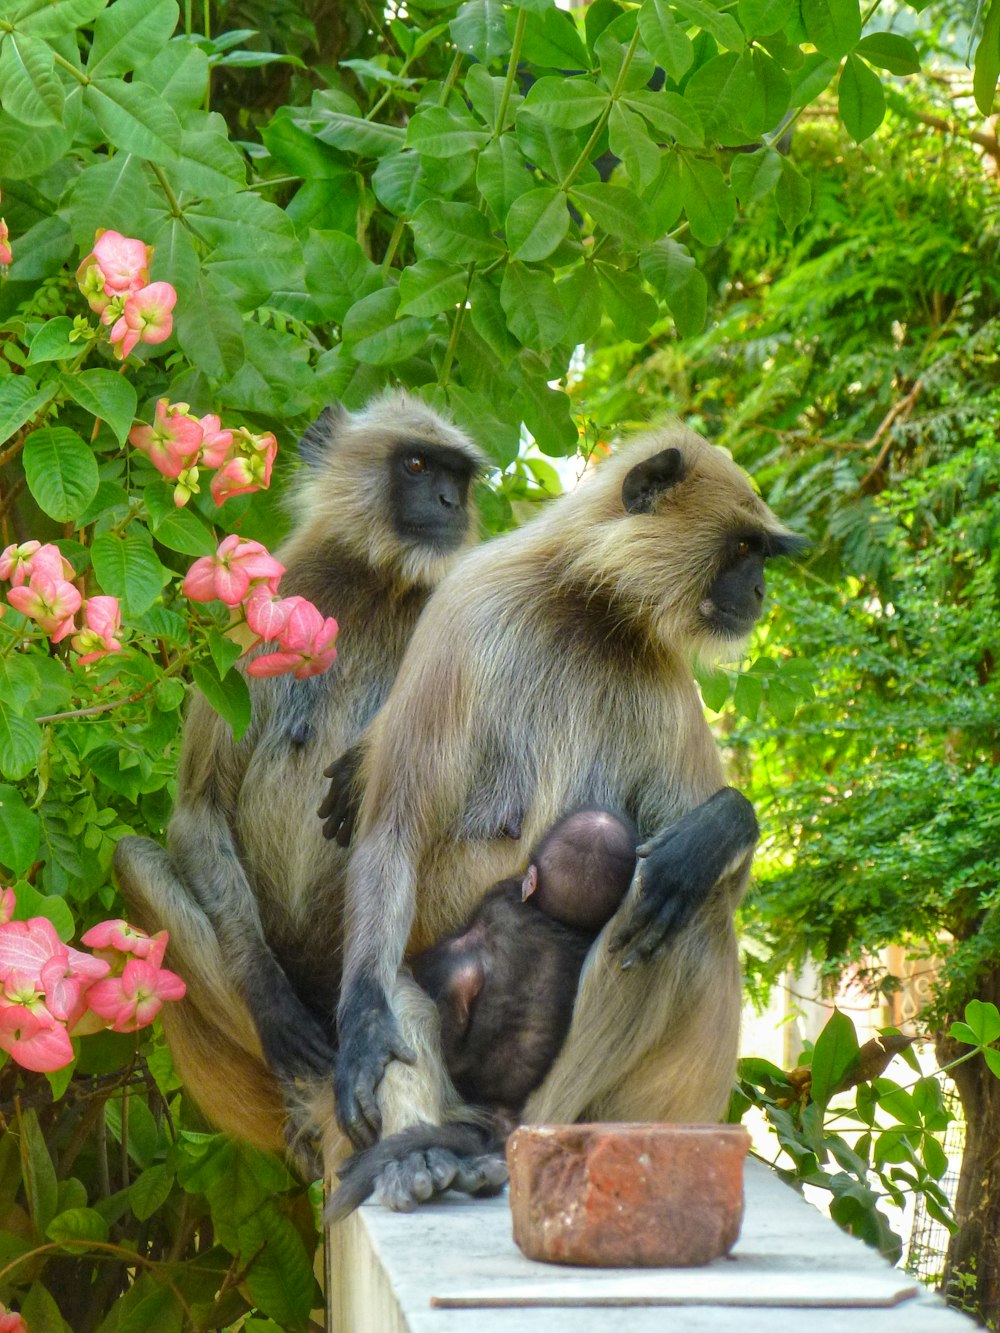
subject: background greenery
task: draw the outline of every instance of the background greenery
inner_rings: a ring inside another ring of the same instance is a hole
[[[113,909],[110,851],[124,831],[162,833],[170,807],[182,702],[192,670],[237,732],[247,724],[249,701],[219,616],[180,597],[183,571],[229,531],[275,544],[299,431],[332,398],[357,407],[385,383],[402,383],[451,412],[486,448],[496,468],[480,499],[490,532],[560,487],[550,457],[568,457],[670,408],[734,451],[781,514],[814,539],[808,562],[775,580],[774,613],[746,671],[705,675],[704,692],[766,826],[759,887],[744,913],[753,983],[763,989],[806,955],[890,989],[877,949],[891,940],[935,954],[942,966],[927,1032],[943,1033],[970,1000],[999,1000],[996,965],[997,312],[997,145],[988,116],[1000,67],[1000,0],[961,7],[777,0],[599,0],[571,16],[547,0],[411,0],[405,9],[322,0],[176,6],[173,0],[0,0],[0,185],[15,258],[0,289],[0,510],[3,541],[57,540],[86,590],[120,596],[129,637],[126,653],[82,669],[65,647],[53,651],[10,609],[0,623],[0,868],[17,887],[23,913],[45,912],[67,937]],[[203,1131],[157,1040],[87,1038],[71,1076],[54,1081],[0,1069],[0,1292],[39,1329],[305,1328],[318,1297],[311,1271],[316,1202],[276,1162]],[[741,1094],[766,1106],[798,1176],[826,1180],[839,1220],[890,1251],[895,1243],[876,1207],[879,1193],[917,1189],[942,1211],[936,1138],[945,1120],[936,1083],[908,1090],[882,1078],[850,1095],[851,1142],[822,1127],[828,1100],[861,1069],[856,1043],[836,1024],[819,1053],[819,1085],[749,1064]],[[183,511],[125,437],[162,396],[280,438],[272,490],[216,507],[206,493]],[[974,1055],[955,1070],[973,1132],[952,1260],[983,1313],[1000,1316],[999,1185],[984,1152],[1000,1127],[999,1085],[981,1054],[997,1040],[988,1006],[941,1053]],[[125,376],[84,326],[73,272],[102,226],[153,244],[152,277],[177,287],[174,336],[130,358]]]

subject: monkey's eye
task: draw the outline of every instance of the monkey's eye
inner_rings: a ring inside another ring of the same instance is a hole
[[[417,454],[408,456],[404,460],[404,465],[407,471],[413,475],[420,475],[426,471],[426,459],[422,456]]]
[[[737,556],[740,558],[744,558],[750,554],[751,548],[750,544],[746,540],[742,540],[738,543],[737,550]]]

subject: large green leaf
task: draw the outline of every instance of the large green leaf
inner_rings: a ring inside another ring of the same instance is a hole
[[[61,123],[64,104],[63,87],[55,71],[53,51],[45,42],[24,32],[15,31],[7,34],[0,48],[0,92],[5,110],[15,119],[28,126],[46,126]]]
[[[571,401],[563,391],[551,389],[546,381],[543,366],[534,364],[537,359],[529,356],[522,363],[524,368],[523,385],[518,401],[525,422],[540,450],[551,456],[569,456],[575,452],[579,444],[579,433],[573,419]]]
[[[149,545],[139,537],[104,531],[95,538],[92,549],[93,566],[103,592],[121,598],[123,614],[129,620],[142,614],[152,606],[171,574],[164,568]]]
[[[491,233],[486,218],[472,205],[451,201],[429,200],[420,206],[412,220],[413,231],[418,248],[430,256],[458,263],[475,262],[490,262],[504,254],[503,246]]]
[[[400,276],[398,314],[420,317],[430,317],[444,310],[453,309],[465,296],[468,280],[466,270],[439,260],[429,259],[407,266]]]
[[[190,304],[194,296],[200,270],[199,257],[190,231],[182,219],[170,216],[161,219],[159,226],[147,233],[154,250],[150,271],[152,281],[168,281],[175,287],[181,309]]]
[[[32,380],[26,375],[9,375],[0,379],[0,446],[7,442],[34,414],[50,395],[50,387],[37,388]]]
[[[91,369],[63,377],[63,385],[73,399],[96,417],[106,421],[119,442],[124,443],[135,417],[137,405],[136,391],[130,382],[111,370]]]
[[[919,72],[920,62],[916,49],[910,40],[898,34],[885,32],[871,34],[863,38],[857,47],[857,53],[871,64],[896,75],[903,76]]]
[[[199,235],[214,247],[204,264],[207,270],[234,284],[249,297],[264,301],[274,290],[293,289],[302,279],[302,258],[301,247],[292,223],[283,210],[251,193],[241,193],[205,201],[191,208],[189,215]]]
[[[25,1187],[29,1210],[36,1232],[43,1237],[56,1212],[58,1196],[58,1185],[55,1169],[34,1110],[26,1110],[21,1115],[22,1145],[22,1158]]]
[[[457,11],[449,26],[451,35],[458,49],[486,64],[510,50],[511,40],[507,30],[504,9],[501,0],[467,0]]]
[[[213,664],[205,663],[194,666],[192,672],[195,683],[212,707],[231,727],[234,739],[238,741],[246,731],[251,719],[251,703],[249,691],[244,677],[234,668],[227,672],[224,680],[220,678]]]
[[[569,229],[570,217],[565,193],[547,186],[526,192],[515,200],[506,218],[506,232],[512,257],[527,262],[541,261],[551,255],[563,241]]]
[[[174,1173],[166,1164],[156,1164],[149,1167],[139,1175],[129,1188],[129,1202],[136,1217],[141,1220],[148,1219],[169,1197],[174,1181]]]
[[[738,155],[733,161],[730,172],[730,180],[739,201],[743,207],[764,197],[775,188],[781,176],[781,155],[772,148],[762,148],[752,153]]]
[[[345,349],[355,358],[364,363],[379,365],[392,364],[416,353],[424,343],[429,327],[424,321],[409,317],[397,318],[400,295],[397,288],[383,288],[365,297],[352,306],[344,318],[342,332]]]
[[[634,247],[641,247],[653,238],[652,218],[646,205],[635,193],[620,186],[601,183],[595,185],[574,187],[571,192],[574,199],[580,207],[589,213],[599,227]]]
[[[175,0],[118,0],[101,14],[94,25],[94,37],[87,65],[90,77],[120,75],[142,63],[148,63],[167,44],[177,25],[179,10]]]
[[[82,89],[67,96],[63,123],[40,128],[25,125],[17,121],[6,112],[0,111],[0,179],[7,180],[32,178],[47,169],[66,154],[73,139],[74,126],[78,123],[82,94]]]
[[[700,159],[683,159],[680,165],[681,198],[692,234],[706,245],[718,245],[726,236],[735,218],[735,199],[716,163]]]
[[[31,433],[26,440],[23,457],[28,488],[41,509],[52,518],[62,522],[74,520],[86,509],[96,492],[99,481],[99,470],[92,448],[75,432],[64,427],[47,427]]]
[[[856,46],[861,36],[861,18],[858,0],[810,0],[802,5],[801,12],[807,36],[821,54],[829,58],[839,60]]]
[[[102,1243],[108,1241],[109,1231],[108,1224],[99,1212],[92,1208],[81,1207],[67,1209],[53,1218],[44,1232],[50,1240],[63,1243],[72,1242],[93,1242]],[[72,1244],[68,1246],[72,1253],[79,1253],[78,1245]]]
[[[738,0],[737,10],[740,22],[748,35],[755,38],[768,36],[780,31],[796,13],[798,9],[797,0]]]
[[[175,332],[181,348],[190,360],[209,376],[216,379],[234,375],[243,363],[245,353],[244,324],[230,297],[222,292],[210,279],[201,276],[190,299],[175,311]]]
[[[589,58],[570,14],[552,7],[539,12],[530,12],[527,17],[522,46],[523,57],[537,65],[566,72],[586,70],[589,66]],[[512,31],[515,21],[514,10],[507,10],[508,31]]]
[[[208,83],[209,67],[208,57],[200,48],[184,40],[176,39],[157,52],[149,64],[136,65],[135,77],[157,91],[178,113],[199,108],[203,104]]]
[[[76,357],[82,349],[80,343],[71,341],[70,336],[74,328],[73,322],[68,316],[59,316],[44,323],[32,339],[28,354],[28,364],[57,360],[62,361]]]
[[[719,12],[719,8],[708,0],[671,0],[672,6],[683,18],[698,25],[703,31],[709,32],[724,49],[739,52],[745,45],[745,36],[737,21],[727,13]]]
[[[34,861],[39,847],[40,837],[40,822],[38,816],[28,808],[17,789],[7,785],[0,785],[0,861],[15,877],[26,871]]]
[[[307,287],[323,317],[339,323],[355,301],[377,290],[381,281],[378,268],[368,258],[354,238],[338,231],[318,231],[312,230],[306,243],[304,252]]]
[[[82,25],[89,24],[106,6],[109,0],[48,0],[46,4],[17,5],[18,13],[17,28],[38,37],[49,39],[65,35]]]
[[[316,1285],[312,1270],[312,1261],[291,1221],[269,1200],[239,1227],[239,1251],[247,1259],[256,1254],[247,1274],[247,1287],[253,1302],[281,1328],[293,1331],[305,1328],[314,1303]]]
[[[418,112],[408,121],[406,140],[407,147],[426,157],[437,158],[450,158],[484,147],[488,137],[488,131],[470,115],[462,114],[444,107],[432,107]]]
[[[176,190],[184,194],[202,197],[216,197],[235,193],[246,187],[246,168],[242,155],[219,128],[205,125],[193,129],[186,124],[181,133],[179,162],[166,169],[168,178]],[[192,118],[189,112],[185,120]]]
[[[644,0],[638,14],[639,30],[646,48],[674,81],[679,81],[693,62],[694,48],[682,26],[677,23],[666,0]]]
[[[704,145],[704,131],[700,115],[694,105],[678,94],[668,91],[652,92],[642,89],[631,92],[623,100],[624,105],[639,113],[663,134],[672,137],[680,146],[698,148]]]
[[[615,265],[598,260],[595,264],[595,270],[599,279],[604,307],[621,336],[634,342],[641,343],[645,341],[658,314],[658,308],[655,299],[645,290],[639,277],[633,272],[622,271]]]
[[[147,211],[153,199],[150,175],[141,158],[127,152],[119,152],[111,157],[85,169],[77,178],[69,197],[68,218],[74,239],[81,248],[92,246],[97,227],[117,230],[128,237],[145,235]]]
[[[885,100],[880,78],[858,57],[852,54],[848,56],[840,75],[838,105],[840,117],[851,136],[858,143],[871,136],[885,117]]]
[[[86,104],[111,143],[118,148],[157,163],[168,164],[176,160],[181,134],[180,123],[172,107],[152,89],[136,81],[127,83],[120,79],[103,77],[91,81],[84,90]]]
[[[811,1092],[812,1100],[823,1108],[847,1075],[857,1063],[859,1048],[854,1026],[849,1017],[836,1009],[833,1015],[827,1022],[816,1041],[811,1065],[812,1079]]]
[[[434,192],[427,181],[419,156],[410,152],[400,152],[382,158],[372,175],[371,184],[376,196],[383,205],[398,216],[411,216],[423,201],[434,197]]]
[[[562,339],[567,321],[554,280],[548,272],[529,268],[523,264],[513,261],[507,264],[501,285],[500,298],[511,331],[525,347],[543,351],[549,349]]]
[[[505,219],[515,200],[533,188],[535,182],[528,168],[524,155],[512,135],[507,134],[491,144],[480,154],[477,165],[476,179],[477,187],[498,220]]]
[[[626,107],[623,102],[619,101],[613,106],[607,123],[610,151],[623,160],[630,181],[640,193],[650,186],[658,176],[662,155],[660,148],[651,136],[644,120]]]
[[[998,78],[1000,74],[1000,0],[991,0],[985,19],[981,38],[975,55],[973,88],[976,104],[982,115],[989,117],[992,113]]]
[[[793,232],[809,211],[811,198],[811,188],[808,181],[787,157],[781,157],[781,176],[775,189],[775,200],[779,215],[788,230]]]
[[[20,716],[9,708],[0,708],[0,772],[5,777],[14,781],[23,779],[35,770],[41,750],[42,733],[38,725],[31,719]]]
[[[610,94],[598,87],[588,77],[568,78],[549,76],[537,81],[530,89],[524,104],[525,110],[541,119],[565,128],[577,128],[591,124],[599,118],[609,104]]]
[[[315,134],[320,141],[365,157],[379,158],[398,151],[404,146],[405,130],[400,127],[372,122],[341,112],[332,112],[325,115],[323,127]]]

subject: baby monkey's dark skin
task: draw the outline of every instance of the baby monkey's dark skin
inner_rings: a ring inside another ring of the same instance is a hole
[[[471,919],[454,934],[407,960],[417,982],[434,1000],[440,1016],[442,1050],[450,1077],[465,1102],[489,1112],[489,1126],[454,1124],[445,1129],[459,1140],[453,1148],[468,1153],[495,1151],[517,1123],[525,1102],[550,1069],[568,1031],[582,966],[597,934],[616,912],[631,882],[636,864],[637,830],[628,818],[602,808],[586,807],[566,815],[550,828],[532,853],[524,875],[499,882],[488,891]],[[342,1182],[327,1208],[330,1220],[343,1216],[370,1195],[386,1161],[400,1157],[400,1140],[409,1135],[414,1153],[422,1149],[421,1127],[415,1127],[354,1156],[340,1174]]]

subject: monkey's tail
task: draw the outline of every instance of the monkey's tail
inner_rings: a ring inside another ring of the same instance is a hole
[[[326,1205],[325,1219],[328,1224],[342,1220],[378,1191],[382,1202],[401,1211],[411,1211],[418,1202],[451,1187],[476,1195],[496,1194],[508,1178],[503,1157],[503,1141],[496,1133],[477,1124],[450,1123],[438,1126],[419,1124],[387,1137],[372,1147],[356,1153],[337,1169],[339,1184]],[[382,1177],[388,1168],[397,1168],[387,1189]],[[406,1176],[400,1189],[400,1177]]]

